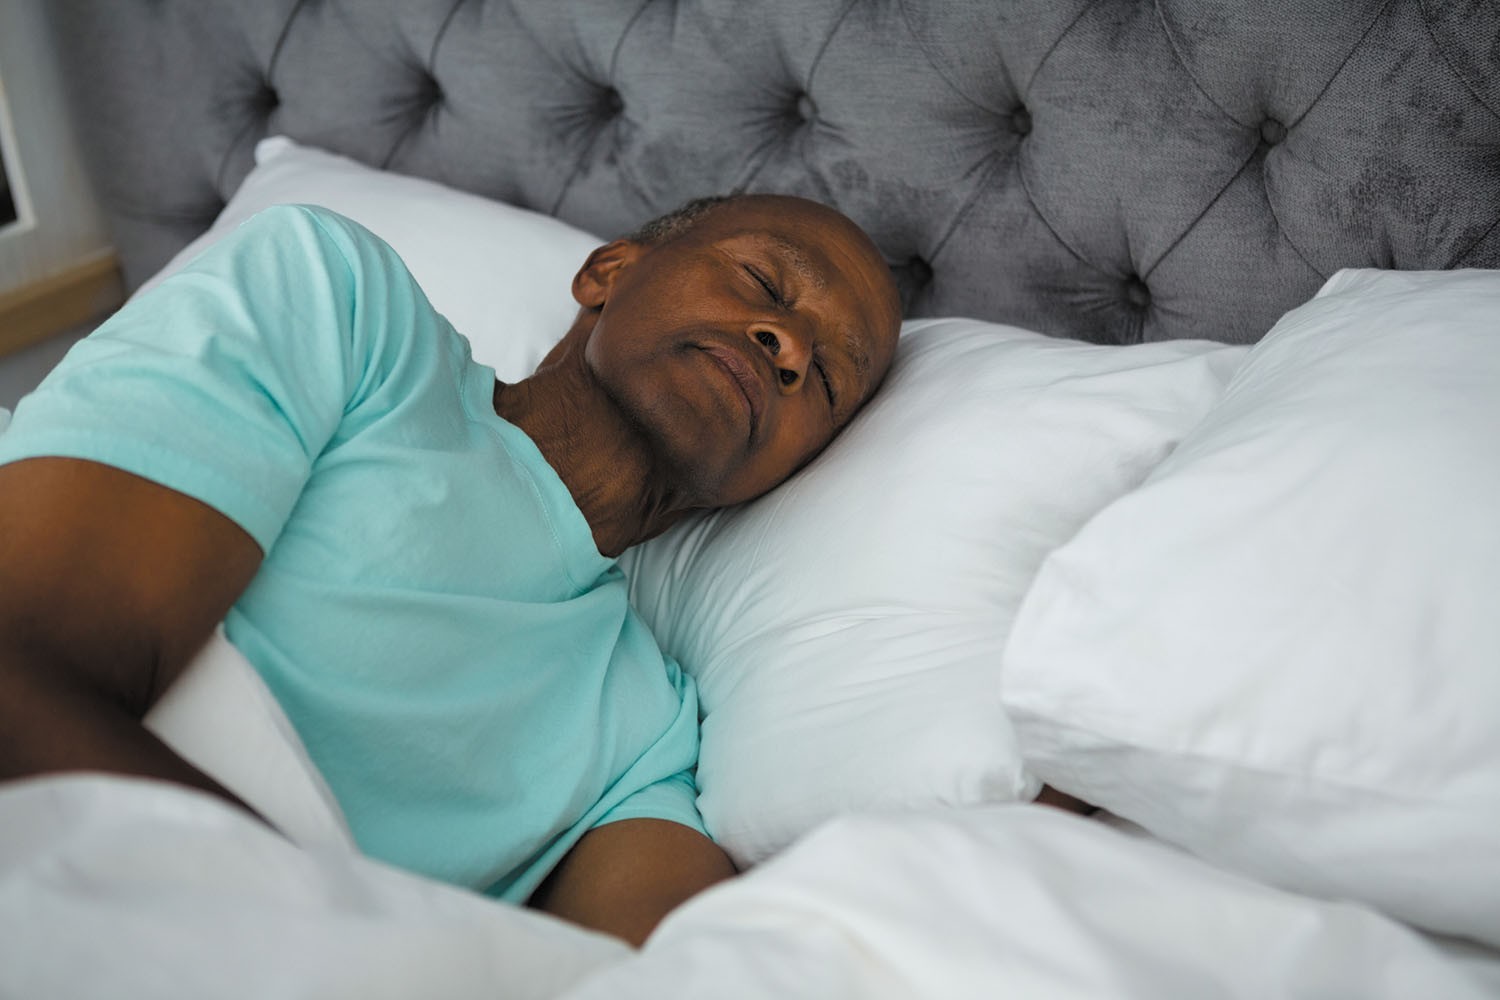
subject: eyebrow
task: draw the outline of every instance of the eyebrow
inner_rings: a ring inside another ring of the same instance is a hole
[[[825,275],[813,263],[801,246],[782,236],[771,234],[768,239],[786,258],[793,268],[801,277],[821,290],[826,289],[828,283]]]
[[[844,347],[857,373],[861,376],[866,376],[871,372],[872,362],[868,353],[862,345],[856,333],[852,328],[844,327],[841,332]]]

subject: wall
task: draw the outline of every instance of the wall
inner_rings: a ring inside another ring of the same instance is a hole
[[[14,153],[15,194],[23,223],[0,234],[0,293],[12,291],[110,252],[102,219],[83,169],[65,105],[63,87],[41,9],[46,0],[3,0],[0,4],[0,88],[9,106],[15,149],[7,149],[7,162]]]
[[[0,137],[10,169],[20,221],[0,230],[0,306],[0,380],[0,407],[9,407],[50,369],[67,345],[89,328],[78,321],[113,305],[119,296],[111,279],[112,253],[95,197],[84,173],[64,98],[63,85],[43,15],[44,0],[0,0],[0,101],[10,113],[0,110]],[[82,286],[73,275],[93,276]],[[33,343],[62,326],[62,332]]]

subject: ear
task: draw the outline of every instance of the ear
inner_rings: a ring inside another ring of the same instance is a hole
[[[621,269],[633,263],[640,258],[646,249],[642,244],[629,240],[621,239],[606,244],[594,250],[574,277],[572,285],[573,298],[584,308],[593,309],[600,308],[608,298],[613,281]]]

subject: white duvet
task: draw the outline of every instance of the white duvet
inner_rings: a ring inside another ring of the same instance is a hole
[[[1100,822],[1029,805],[851,818],[826,825],[771,862],[690,902],[667,919],[641,952],[551,919],[396,871],[333,845],[301,847],[209,796],[154,782],[75,774],[0,787],[0,995],[6,998],[341,997],[671,998],[1248,997],[1472,998],[1500,995],[1500,957],[1435,943],[1365,908],[1306,899],[1257,884]]]

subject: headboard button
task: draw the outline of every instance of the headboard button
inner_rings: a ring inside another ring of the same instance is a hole
[[[621,113],[624,106],[623,96],[613,87],[604,88],[600,103],[605,114],[612,117]]]
[[[925,259],[914,254],[903,262],[892,263],[888,266],[896,286],[904,314],[909,314],[918,296],[932,281],[934,276],[932,267]]]
[[[1126,301],[1133,307],[1137,309],[1145,309],[1151,303],[1151,296],[1150,289],[1140,277],[1133,275],[1126,280],[1124,293]]]
[[[1032,129],[1032,121],[1029,111],[1023,106],[1018,106],[1010,113],[1009,120],[1011,129],[1018,137],[1026,137]]]
[[[815,120],[817,116],[817,107],[810,95],[806,93],[800,93],[797,98],[795,104],[795,116],[805,123],[809,123]]]
[[[418,103],[429,113],[433,112],[443,103],[445,96],[443,89],[437,80],[429,73],[424,73],[417,88],[419,96]]]
[[[1260,134],[1262,142],[1269,146],[1274,146],[1285,139],[1287,132],[1286,126],[1274,119],[1268,118],[1260,124]]]

